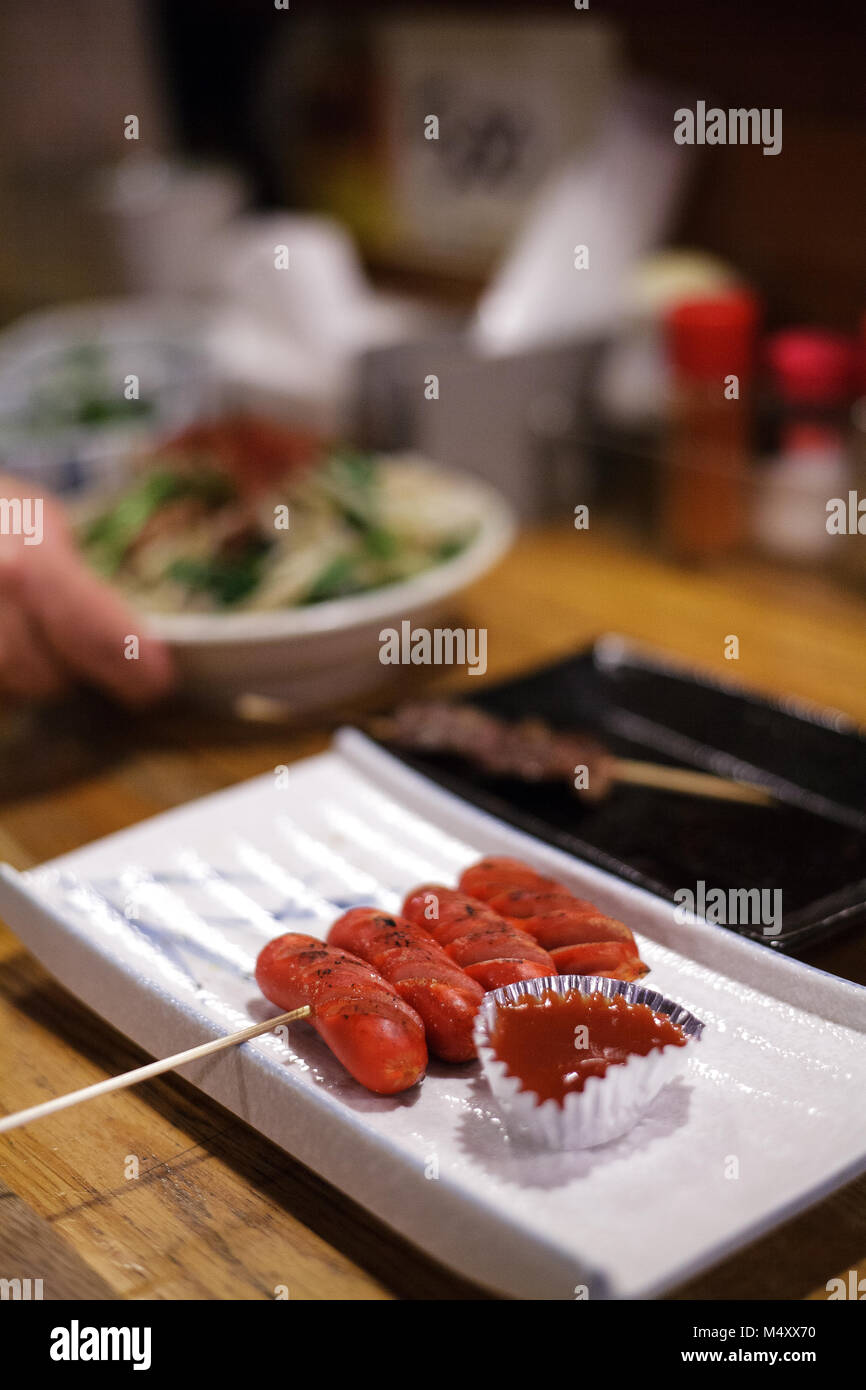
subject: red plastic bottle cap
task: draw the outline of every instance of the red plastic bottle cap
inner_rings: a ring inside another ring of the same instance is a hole
[[[796,403],[831,405],[843,401],[851,394],[856,372],[857,352],[855,343],[842,335],[819,329],[804,328],[787,330],[776,334],[769,339],[767,346],[767,359],[775,375],[778,389],[786,400]]]
[[[760,309],[758,298],[746,290],[733,290],[711,297],[682,301],[668,313],[665,323],[670,357],[678,373],[686,377],[704,380],[721,380],[730,373],[748,379],[752,371]]]

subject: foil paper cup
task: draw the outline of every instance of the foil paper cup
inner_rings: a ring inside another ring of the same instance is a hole
[[[474,1038],[483,1069],[510,1129],[557,1150],[591,1148],[621,1137],[644,1115],[664,1086],[684,1069],[690,1049],[700,1038],[705,1025],[685,1008],[644,985],[600,977],[560,975],[517,982],[486,994],[475,1020]],[[509,1074],[505,1064],[496,1055],[491,1042],[499,1010],[530,995],[541,997],[547,990],[563,995],[575,992],[586,995],[600,993],[609,998],[622,994],[629,1003],[644,1004],[679,1027],[687,1037],[686,1046],[667,1045],[644,1056],[632,1054],[625,1063],[610,1064],[604,1076],[588,1076],[581,1091],[569,1092],[561,1105],[553,1098],[540,1103],[537,1093],[521,1089],[520,1079]]]

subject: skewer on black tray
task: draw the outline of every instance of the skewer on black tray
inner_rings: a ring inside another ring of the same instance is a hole
[[[446,755],[461,758],[485,773],[530,782],[567,782],[585,801],[602,801],[616,784],[624,783],[690,795],[764,805],[775,804],[773,796],[763,787],[690,769],[617,757],[594,735],[555,729],[542,720],[530,718],[509,721],[472,706],[440,701],[407,702],[391,714],[368,721],[366,730],[380,742],[415,753]]]

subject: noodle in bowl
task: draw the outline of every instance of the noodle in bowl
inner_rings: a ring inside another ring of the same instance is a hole
[[[170,645],[185,693],[210,705],[231,706],[241,697],[254,696],[280,701],[290,717],[371,693],[392,678],[394,668],[380,661],[380,631],[408,622],[414,627],[430,627],[440,615],[453,613],[453,599],[495,565],[508,549],[515,531],[511,510],[498,492],[480,480],[419,462],[412,465],[417,475],[419,505],[435,491],[436,500],[473,525],[473,534],[459,553],[401,581],[304,606],[272,608],[255,606],[223,612],[142,612],[148,629]]]

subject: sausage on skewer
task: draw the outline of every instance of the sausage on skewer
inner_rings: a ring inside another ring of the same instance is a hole
[[[282,1009],[291,1010],[308,1003],[311,1008],[310,1022],[352,1076],[371,1091],[387,1096],[407,1089],[421,1078],[428,1062],[423,1022],[415,1011],[382,976],[366,962],[302,933],[288,933],[269,942],[258,955],[255,978],[266,997]]]
[[[474,901],[464,893],[436,884],[427,884],[416,889],[406,898],[402,914],[409,921],[429,931],[451,959],[486,990],[493,990],[509,983],[556,974],[557,969],[550,955],[527,933],[500,917],[482,903]]]
[[[484,994],[482,986],[457,966],[428,931],[402,918],[389,916],[374,908],[354,908],[335,921],[327,939],[331,946],[351,951],[377,969],[423,1020],[430,1052],[449,1063],[469,1061],[477,1055],[473,1039],[474,1019]]]
[[[625,924],[602,913],[589,901],[575,896],[563,885],[514,860],[503,857],[490,857],[466,869],[460,880],[461,887],[530,935],[550,953],[559,973],[568,973],[605,976],[630,981],[640,979],[649,969],[640,958],[632,932]]]
[[[486,901],[488,892],[497,887],[503,891],[512,890],[521,887],[567,893],[567,888],[556,880],[544,876],[520,861],[506,856],[487,856],[465,870],[459,881],[459,890],[472,897]]]

